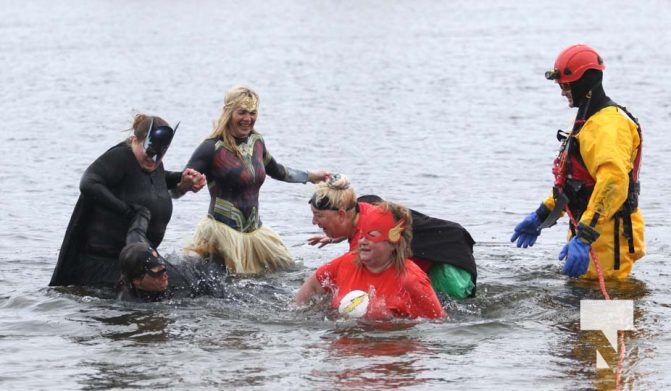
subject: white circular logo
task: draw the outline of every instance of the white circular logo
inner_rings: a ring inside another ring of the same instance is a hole
[[[341,299],[338,310],[341,315],[352,318],[359,318],[365,315],[367,311],[369,302],[369,294],[360,290],[353,290],[348,293]]]

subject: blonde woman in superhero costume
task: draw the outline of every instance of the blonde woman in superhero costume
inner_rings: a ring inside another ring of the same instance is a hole
[[[257,274],[284,269],[293,265],[294,261],[277,233],[262,224],[259,214],[259,191],[267,175],[280,181],[296,183],[317,182],[325,179],[331,174],[324,170],[311,171],[297,170],[279,164],[267,149],[263,137],[254,128],[258,114],[259,98],[256,92],[246,86],[234,86],[227,92],[222,112],[213,130],[194,152],[186,167],[205,173],[211,198],[207,216],[200,221],[193,238],[187,249],[195,252],[206,258],[223,263],[232,274]]]

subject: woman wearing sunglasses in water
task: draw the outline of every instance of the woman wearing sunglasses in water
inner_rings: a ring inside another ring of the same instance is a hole
[[[160,256],[156,250],[147,244],[142,242],[138,242],[127,245],[123,248],[120,254],[119,260],[121,271],[121,276],[117,285],[117,289],[118,299],[129,301],[150,301],[148,302],[160,301],[167,298],[167,290],[169,283],[166,261]]]

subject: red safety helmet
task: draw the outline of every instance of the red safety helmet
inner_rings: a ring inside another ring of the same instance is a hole
[[[586,70],[591,69],[602,71],[606,68],[603,60],[599,54],[592,48],[583,44],[576,44],[564,49],[558,56],[554,65],[554,69],[545,73],[545,77],[549,80],[555,80],[559,83],[569,83],[580,79]]]

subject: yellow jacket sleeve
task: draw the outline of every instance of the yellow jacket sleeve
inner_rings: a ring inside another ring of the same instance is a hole
[[[553,210],[555,205],[555,200],[553,195],[551,194],[545,198],[542,203],[548,210]]]

